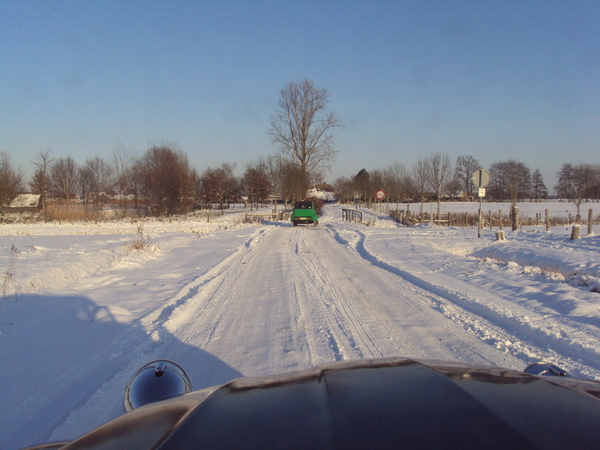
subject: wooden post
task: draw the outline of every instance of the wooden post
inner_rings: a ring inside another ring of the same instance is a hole
[[[493,211],[489,210],[489,226],[490,232],[493,228],[492,223],[492,212]]]
[[[574,224],[572,229],[571,240],[579,239],[580,235],[580,225],[578,224]]]
[[[589,235],[593,234],[592,224],[593,220],[593,209],[590,208],[588,212],[588,225],[587,234]]]
[[[519,207],[515,206],[514,205],[513,210],[512,225],[512,229],[513,231],[517,231],[519,227]]]
[[[503,219],[502,211],[500,208],[499,213],[499,230],[503,230],[502,229],[503,223],[502,225]]]
[[[545,217],[546,231],[549,232],[551,231],[550,224],[549,214],[549,210],[547,209],[545,209]]]

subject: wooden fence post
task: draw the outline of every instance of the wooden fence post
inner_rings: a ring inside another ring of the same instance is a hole
[[[514,206],[512,212],[513,210],[512,225],[512,229],[513,231],[517,231],[519,227],[519,207],[515,206]]]
[[[545,217],[546,231],[549,232],[551,231],[550,224],[549,214],[549,210],[547,209],[545,209]]]
[[[580,235],[580,225],[578,224],[574,224],[572,229],[571,240],[579,239]]]
[[[499,230],[502,230],[502,227],[503,223],[502,225],[503,219],[502,215],[502,211],[500,208],[499,213]]]
[[[593,229],[592,225],[593,219],[593,209],[590,208],[588,212],[588,225],[587,234],[589,235],[593,234]]]

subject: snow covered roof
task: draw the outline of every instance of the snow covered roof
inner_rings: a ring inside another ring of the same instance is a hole
[[[330,185],[326,183],[316,184],[311,187],[307,192],[307,197],[315,197],[325,201],[333,201],[336,199],[335,196],[334,188]]]
[[[19,194],[16,198],[12,200],[9,206],[11,208],[33,208],[38,206],[40,199],[41,195],[37,194]]]

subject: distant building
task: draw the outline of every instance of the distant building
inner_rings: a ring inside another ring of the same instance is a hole
[[[35,213],[40,211],[42,207],[41,202],[41,195],[37,194],[18,194],[10,203],[8,207],[3,211],[6,213],[23,213],[27,212],[31,213]]]
[[[307,192],[307,198],[314,197],[322,200],[325,202],[332,202],[336,201],[335,189],[330,185],[326,183],[322,183],[320,184],[316,184],[311,187]]]

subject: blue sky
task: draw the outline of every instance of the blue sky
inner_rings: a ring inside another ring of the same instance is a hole
[[[378,169],[398,160],[410,167],[417,158],[436,152],[448,153],[454,161],[458,155],[474,155],[486,169],[494,162],[515,158],[541,171],[548,187],[553,188],[555,173],[564,162],[600,162],[600,3],[596,0],[365,1],[0,1],[0,151],[6,151],[31,175],[31,163],[39,152],[50,148],[54,157],[72,156],[80,163],[97,155],[110,159],[113,147],[120,144],[142,154],[150,145],[167,141],[177,143],[198,170],[236,161],[240,170],[248,160],[275,152],[266,134],[269,116],[275,113],[279,92],[287,82],[308,79],[331,93],[330,108],[337,112],[345,126],[337,132],[338,158],[326,180],[355,175],[361,168]]]

